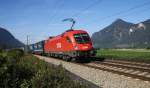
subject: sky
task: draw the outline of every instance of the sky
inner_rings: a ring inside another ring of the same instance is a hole
[[[64,22],[61,20],[68,18],[73,18],[76,22],[75,26],[74,27],[75,29],[79,29],[86,30],[90,35],[90,36],[95,32],[99,31],[105,27],[109,25],[114,21],[119,18],[124,20],[128,22],[137,23],[150,19],[150,0],[0,0],[0,27],[7,29],[8,31],[14,35],[14,37],[24,43],[27,43],[26,38],[28,34],[29,38],[29,44],[34,43],[44,39],[44,40],[48,38],[50,36],[54,36],[58,35],[62,33],[66,30],[70,28],[71,24],[71,22]]]

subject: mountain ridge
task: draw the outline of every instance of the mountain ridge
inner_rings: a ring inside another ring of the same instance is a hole
[[[121,19],[118,19],[116,20],[106,27],[99,31],[92,34],[92,38],[91,36],[94,46],[94,47],[99,48],[141,48],[148,47],[150,43],[149,40],[150,42],[150,30],[149,32],[150,26],[150,19],[147,20],[139,23],[137,24],[132,23],[128,22],[125,21]]]
[[[7,29],[0,27],[0,48],[6,49],[11,48],[21,47],[25,45],[24,44],[14,37]]]

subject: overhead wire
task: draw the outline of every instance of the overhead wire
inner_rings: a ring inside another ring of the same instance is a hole
[[[86,11],[91,8],[92,8],[93,5],[93,7],[99,4],[102,0],[97,0],[95,1],[89,5],[78,12],[69,17],[70,18],[72,18],[80,16],[82,14],[84,14],[82,13]],[[63,16],[65,15],[60,15],[60,14],[58,15]],[[61,18],[64,19],[66,18]]]
[[[115,16],[120,15],[124,13],[129,12],[138,8],[142,7],[146,5],[149,5],[150,3],[150,1],[146,2],[142,4],[137,5],[128,9],[120,11],[111,15],[109,15],[105,17],[101,18],[103,20],[108,19]],[[80,11],[80,12],[74,14],[70,17],[78,17],[82,15],[83,13],[84,12],[91,8],[92,8],[97,5],[101,2],[102,2],[102,0],[98,0],[94,2],[89,5],[81,10]],[[57,14],[57,11],[55,11],[55,14],[50,18],[52,18],[51,21],[54,19]],[[92,23],[98,20],[97,18],[96,20],[95,20],[91,22],[91,21],[85,24],[87,24]],[[58,6],[62,8],[62,6],[65,4]],[[60,0],[58,0],[58,1],[59,1]]]
[[[136,19],[137,18],[135,17],[140,15],[138,14],[142,14],[148,11],[150,11],[150,6],[149,8],[145,8],[137,11],[135,12],[131,15],[132,17],[132,19]],[[132,13],[130,13],[122,16],[126,17],[124,16],[130,16],[128,15]],[[143,12],[142,13],[142,11],[143,11]],[[136,15],[137,16],[135,16],[135,15]],[[134,16],[134,17],[133,18],[133,16]]]
[[[131,15],[129,15],[133,18],[131,19],[136,19],[137,14],[140,15],[138,14],[142,14],[146,12],[146,11],[150,11],[150,8],[146,8],[139,10],[135,12]],[[127,16],[132,13],[128,13],[128,14],[122,16]],[[138,12],[142,11],[144,10],[144,12],[140,13]],[[105,20],[105,22],[110,22],[107,20]],[[96,27],[99,28],[101,27]],[[139,20],[138,22],[140,22]],[[148,19],[149,19],[149,18],[148,17]]]
[[[92,8],[93,7],[97,5],[101,2],[103,1],[101,0],[97,0],[95,1],[89,5],[78,12],[72,15],[71,18],[77,17],[81,15],[82,13],[83,15],[83,12],[87,11],[87,10]],[[53,19],[57,16],[56,15],[59,16],[57,15],[64,16],[64,15],[57,14],[57,11],[55,15],[54,13],[54,16],[52,17]],[[63,8],[62,6],[61,9]],[[62,19],[64,19],[63,17]],[[60,6],[59,5],[59,7],[60,7]],[[60,10],[60,12],[61,12],[61,11]],[[58,18],[59,17],[57,17],[57,18]]]
[[[126,10],[120,11],[111,15],[109,15],[105,17],[101,18],[101,20],[105,20],[112,17],[120,15],[124,13],[129,12],[133,10],[137,9],[146,5],[149,5],[150,3],[150,1],[146,2],[142,4],[137,5]],[[90,24],[94,22],[98,22],[96,21],[100,19],[97,19],[95,20],[91,22],[91,21],[85,24]]]
[[[54,18],[55,18],[59,10],[58,9],[63,7],[65,3],[64,2],[62,2],[63,0],[57,0],[55,3],[55,4],[54,4],[55,6],[54,9],[56,9],[54,10],[54,14],[50,17],[50,22],[52,22]],[[61,5],[59,5],[59,2]],[[60,2],[61,2],[61,3]]]
[[[102,0],[96,0],[96,1],[92,3],[86,7],[84,8],[79,12],[72,15],[72,17],[77,17],[81,15],[82,14],[84,14],[82,13],[86,11],[91,8],[92,8],[102,2]]]

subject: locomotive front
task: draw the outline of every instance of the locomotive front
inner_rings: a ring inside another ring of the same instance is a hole
[[[91,57],[95,56],[96,52],[93,47],[92,42],[87,32],[82,30],[80,30],[72,32],[73,40],[73,46],[74,48],[73,57]]]

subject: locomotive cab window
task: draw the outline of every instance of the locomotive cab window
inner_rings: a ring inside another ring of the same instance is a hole
[[[74,37],[77,43],[88,43],[90,40],[90,38],[88,34],[84,33],[85,34],[75,34]]]
[[[69,37],[66,37],[66,41],[69,43],[71,43],[71,41]]]

